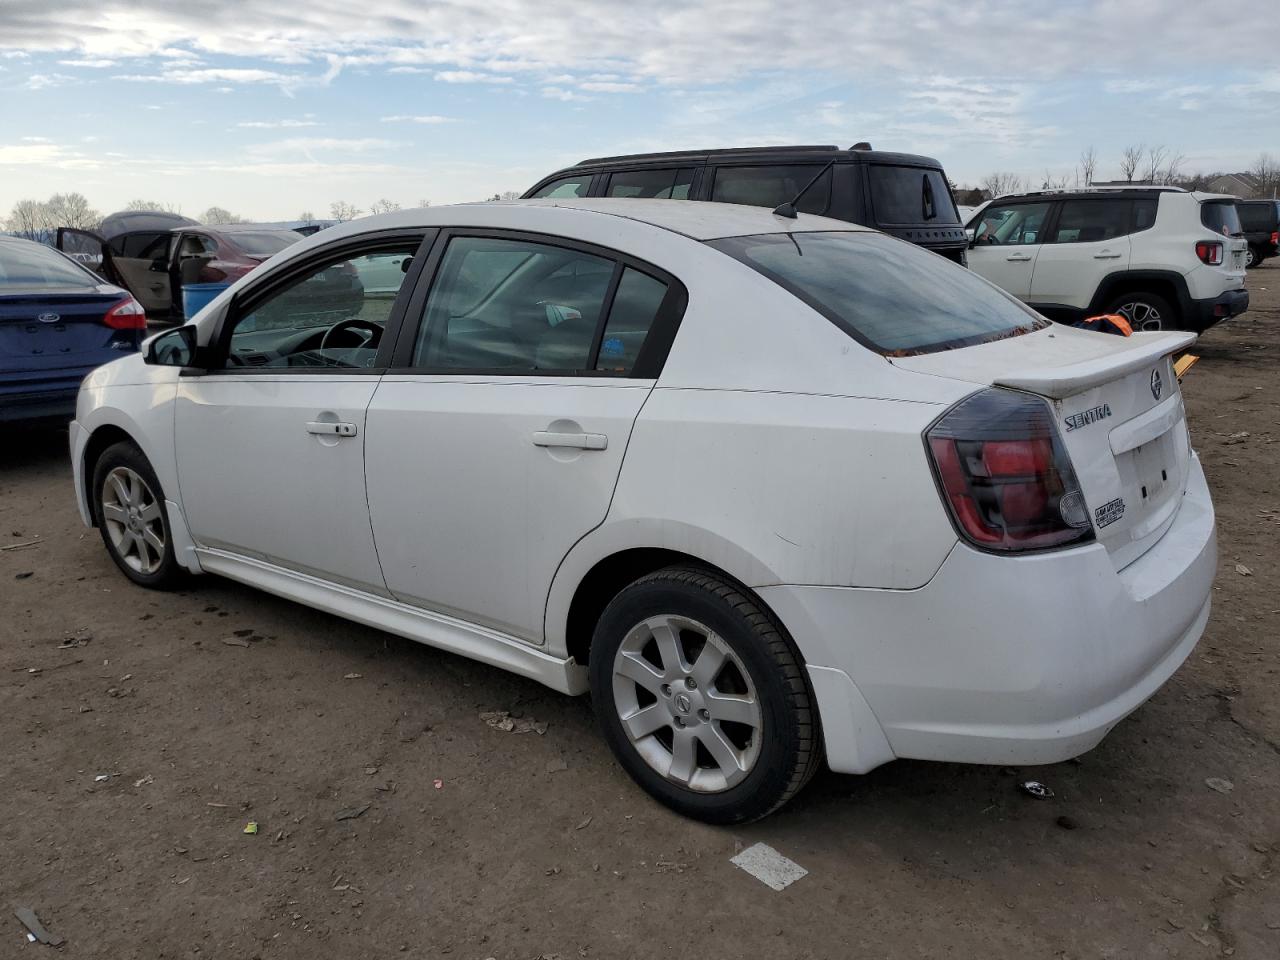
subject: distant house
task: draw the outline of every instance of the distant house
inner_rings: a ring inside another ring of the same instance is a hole
[[[1211,192],[1232,195],[1243,198],[1250,198],[1261,194],[1261,184],[1257,177],[1249,173],[1231,173],[1219,176],[1208,182],[1205,189]]]

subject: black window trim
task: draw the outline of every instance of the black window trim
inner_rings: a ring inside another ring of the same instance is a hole
[[[182,376],[291,376],[312,375],[363,376],[380,375],[387,370],[393,346],[397,341],[408,299],[414,289],[431,244],[440,228],[419,228],[380,230],[336,240],[308,251],[306,255],[275,268],[235,295],[215,330],[199,367],[183,369]],[[231,336],[236,322],[254,307],[312,271],[321,263],[345,255],[356,255],[404,246],[415,241],[418,245],[389,315],[373,365],[369,367],[318,367],[226,366]]]
[[[661,374],[687,305],[688,295],[684,284],[667,271],[621,251],[557,235],[525,230],[493,228],[447,227],[441,229],[421,267],[412,294],[404,305],[393,351],[385,373],[400,376],[431,376],[531,378],[573,378],[614,380],[656,380]],[[515,370],[509,367],[489,368],[465,367],[421,367],[413,365],[413,353],[419,330],[425,319],[426,301],[436,282],[448,243],[455,238],[472,238],[522,241],[563,248],[613,261],[614,269],[601,308],[586,369]],[[631,370],[626,373],[596,370],[599,347],[612,310],[618,285],[625,267],[631,267],[665,284],[667,291]]]

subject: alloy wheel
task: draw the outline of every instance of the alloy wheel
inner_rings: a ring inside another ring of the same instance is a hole
[[[1159,310],[1151,304],[1141,301],[1136,301],[1123,304],[1117,308],[1116,312],[1123,316],[1134,331],[1158,331],[1163,329],[1163,319]]]
[[[114,549],[125,564],[135,572],[145,575],[153,574],[160,568],[165,552],[165,533],[162,516],[162,506],[141,476],[134,470],[121,466],[111,470],[105,478],[101,494],[102,520]]]
[[[732,788],[748,775],[759,757],[764,717],[756,690],[742,662],[725,641],[708,627],[687,617],[665,615],[648,618],[632,628],[624,638],[613,660],[613,702],[627,739],[650,767],[670,782],[699,793],[718,793]]]
[[[1256,253],[1252,246],[1246,249],[1246,267],[1251,268],[1255,266],[1256,260]]]

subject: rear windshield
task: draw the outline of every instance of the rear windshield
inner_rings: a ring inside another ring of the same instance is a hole
[[[1236,208],[1242,227],[1245,231],[1268,232],[1275,230],[1277,226],[1277,213],[1279,209],[1274,201],[1236,204]]]
[[[1222,201],[1206,201],[1201,204],[1201,217],[1203,225],[1214,232],[1229,236],[1236,236],[1243,232],[1234,202],[1229,200]]]
[[[35,244],[0,242],[0,293],[5,285],[24,286],[53,286],[92,289],[102,282],[99,278],[80,267],[52,249]]]
[[[232,243],[247,255],[254,256],[270,256],[301,240],[303,235],[290,231],[279,232],[237,232],[229,235]]]
[[[963,267],[919,247],[875,233],[830,232],[798,233],[725,238],[709,244],[763,274],[827,317],[857,341],[888,356],[903,356],[930,353],[1019,335],[1048,326],[1050,322]]]
[[[948,186],[940,171],[926,168],[872,164],[868,167],[875,221],[879,224],[958,224],[959,220]]]

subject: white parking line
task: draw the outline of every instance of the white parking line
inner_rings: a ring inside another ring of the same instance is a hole
[[[731,862],[776,891],[780,891],[807,874],[807,870],[769,846],[763,843],[756,843],[731,858]]]

